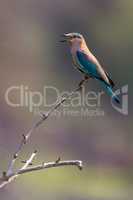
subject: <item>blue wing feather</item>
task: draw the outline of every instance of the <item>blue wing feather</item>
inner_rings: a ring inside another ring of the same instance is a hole
[[[99,76],[97,72],[96,65],[89,60],[85,54],[79,51],[77,51],[76,56],[77,56],[77,60],[79,65],[79,68],[85,73],[92,76],[92,77],[96,78],[100,77]]]
[[[88,59],[87,55],[80,51],[77,51],[76,55],[78,64],[79,65],[79,69],[84,72],[84,73],[89,75],[101,81],[102,81],[103,85],[105,89],[108,93],[113,99],[114,100],[118,103],[120,103],[120,100],[119,99],[115,94],[112,89],[112,88],[114,85],[113,81],[110,78],[106,72],[106,74],[109,80],[109,84],[110,83],[109,85],[100,75],[97,70],[97,68],[96,64],[92,62],[92,61]]]
[[[88,58],[86,54],[80,51],[77,51],[76,55],[77,57],[77,61],[79,65],[79,69],[90,76],[91,76],[105,83],[106,85],[111,86],[113,87],[114,85],[113,81],[111,80],[107,74],[106,72],[106,74],[109,80],[109,84],[101,77],[97,70],[97,67],[95,63],[94,63],[90,60]]]

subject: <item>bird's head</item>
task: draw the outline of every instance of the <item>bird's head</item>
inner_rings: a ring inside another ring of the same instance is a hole
[[[68,34],[64,34],[63,33],[61,42],[66,42],[70,44],[71,45],[76,44],[81,45],[84,40],[83,36],[79,33],[66,33]]]

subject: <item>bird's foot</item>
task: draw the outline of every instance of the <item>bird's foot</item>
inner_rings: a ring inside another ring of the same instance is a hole
[[[79,82],[79,87],[82,88],[84,84],[89,78],[88,76],[85,76],[83,80],[81,80],[80,84]]]

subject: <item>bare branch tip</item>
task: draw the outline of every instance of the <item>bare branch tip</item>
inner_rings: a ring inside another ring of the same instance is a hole
[[[37,150],[36,151],[35,149],[34,154],[37,154]]]
[[[80,171],[81,170],[83,169],[83,162],[82,161],[78,161],[78,165],[77,165]]]

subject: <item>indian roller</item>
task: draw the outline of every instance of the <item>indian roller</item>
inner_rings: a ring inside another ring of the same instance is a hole
[[[66,42],[69,44],[73,62],[77,69],[84,74],[84,79],[80,82],[81,86],[83,82],[88,79],[91,78],[98,80],[102,83],[102,85],[108,94],[115,102],[120,103],[120,101],[119,99],[113,91],[113,87],[116,85],[114,83],[108,74],[102,67],[99,62],[96,58],[91,52],[87,46],[86,42],[83,36],[79,33],[68,33],[62,35],[63,39],[61,42]]]

